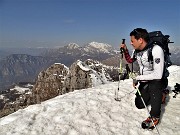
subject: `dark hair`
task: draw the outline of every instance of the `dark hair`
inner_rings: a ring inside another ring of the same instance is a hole
[[[149,35],[146,29],[138,28],[134,29],[130,34],[130,36],[134,36],[137,41],[140,37],[141,38],[144,39],[148,44],[149,40]]]

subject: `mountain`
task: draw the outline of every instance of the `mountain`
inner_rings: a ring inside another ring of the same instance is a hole
[[[0,60],[8,56],[8,55],[15,54],[22,54],[22,51],[24,55],[25,54],[35,56],[41,56],[39,55],[50,48],[34,48],[36,47],[32,48],[31,47],[27,48],[21,48],[23,47],[19,48],[17,48],[13,47],[15,48],[11,47],[6,48],[4,47],[0,47]]]
[[[9,89],[4,91],[0,91],[0,118],[7,115],[12,113],[18,110],[26,107],[30,104],[30,100],[28,100],[28,99],[31,94],[32,89],[34,84],[31,84],[27,82],[20,82],[19,84],[15,84],[13,87]]]
[[[45,48],[29,49],[20,49],[14,50],[12,48],[8,54],[7,50],[2,51],[2,53],[0,50],[0,90],[2,90],[6,88],[14,83],[16,83],[20,81],[33,81],[39,72],[45,68],[46,68],[54,63],[62,63],[67,66],[69,66],[74,62],[78,60],[80,60],[84,61],[88,59],[91,59],[101,61],[107,65],[119,67],[119,62],[120,56],[119,52],[110,45],[105,43],[92,42],[80,47],[79,45],[75,43],[71,43],[65,46],[63,46],[59,48],[49,49]],[[180,65],[179,56],[180,58],[180,52],[178,47],[172,46],[171,45],[170,51],[172,54],[171,58],[174,65]],[[35,56],[24,54],[14,54],[8,55],[13,51],[17,53],[23,51],[26,53],[31,54],[37,55]],[[137,64],[134,64],[134,70],[136,71],[138,68]],[[125,60],[123,60],[123,65],[124,67],[126,63],[127,64]],[[129,65],[129,66],[131,70],[131,65]],[[39,55],[41,56],[36,56]]]
[[[92,59],[101,61],[106,59],[112,57],[117,54],[114,48],[110,45],[104,43],[92,42],[85,45],[86,46],[81,47],[75,43],[71,43],[65,46],[61,47],[58,49],[53,49],[49,50],[42,54],[42,56],[56,58],[54,59],[59,59],[61,63],[65,64],[65,65],[69,66],[75,61],[79,59],[83,61],[87,59]]]
[[[40,56],[33,56],[25,54],[14,54],[10,55],[0,61],[0,88],[2,89],[9,86],[11,84],[15,83],[22,81],[33,81],[40,71],[52,64],[50,59]]]
[[[158,134],[156,129],[152,130],[145,130],[141,128],[141,122],[148,117],[147,110],[145,109],[137,109],[134,104],[134,100],[136,91],[132,87],[132,79],[128,79],[120,82],[119,94],[119,98],[122,98],[119,102],[114,100],[114,91],[117,90],[118,82],[108,82],[103,85],[99,85],[92,88],[78,90],[62,95],[60,95],[54,98],[41,103],[41,104],[32,105],[0,119],[0,134],[5,135],[17,134],[18,135],[34,134],[49,135],[63,135],[61,134],[70,135],[136,135],[153,135]],[[161,135],[180,135],[180,130],[179,113],[180,95],[173,99],[174,93],[170,90],[173,90],[176,83],[180,83],[180,66],[172,66],[168,68],[170,69],[169,86],[170,93],[166,100],[166,104],[162,105],[161,112],[161,118],[160,123],[157,127]]]
[[[20,109],[28,106],[32,104],[40,103],[43,101],[56,97],[56,96],[68,93],[78,89],[90,88],[100,84],[104,84],[108,81],[115,81],[119,79],[118,77],[118,73],[119,69],[111,66],[104,65],[98,61],[94,61],[94,60],[89,59],[83,62],[79,60],[73,63],[69,68],[67,67],[63,64],[59,63],[55,63],[49,67],[45,70],[41,71],[38,75],[38,76],[34,85],[29,83],[30,82],[21,82],[17,84],[15,84],[12,88],[5,91],[0,92],[0,118]],[[120,79],[124,79],[128,77],[129,76],[124,76],[124,69]]]
[[[111,45],[103,43],[93,42],[90,43],[85,46],[84,45],[84,49],[86,52],[95,53],[108,53],[113,55],[115,51],[114,50],[114,49]]]
[[[34,80],[39,72],[45,68],[46,68],[54,63],[62,63],[66,65],[67,66],[69,66],[74,62],[78,60],[82,60],[83,61],[87,59],[92,59],[101,61],[102,60],[106,59],[115,55],[116,53],[110,45],[102,43],[92,42],[83,47],[81,47],[75,43],[71,43],[65,46],[59,48],[49,49],[44,49],[44,53],[41,53],[41,56],[33,56],[25,54],[12,54],[1,59],[0,60],[0,90],[2,90],[6,88],[14,83],[18,83],[20,81],[34,81]],[[14,49],[10,50],[17,52],[21,50],[12,50]],[[29,54],[33,52],[30,51],[32,49],[29,49]],[[34,54],[37,52],[38,51],[34,51]],[[43,49],[39,49],[41,50],[40,53]],[[4,57],[3,53],[2,54]]]
[[[180,65],[180,46],[168,46],[170,47],[171,59],[172,63],[175,65]]]

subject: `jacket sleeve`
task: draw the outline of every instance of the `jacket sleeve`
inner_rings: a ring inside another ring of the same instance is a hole
[[[127,48],[124,52],[125,58],[128,63],[131,63],[135,61],[133,57],[132,59],[130,55],[129,56],[129,52]]]
[[[164,53],[161,47],[157,45],[155,45],[152,50],[153,62],[153,70],[150,74],[144,75],[140,75],[135,78],[138,80],[149,80],[162,79],[164,68]]]

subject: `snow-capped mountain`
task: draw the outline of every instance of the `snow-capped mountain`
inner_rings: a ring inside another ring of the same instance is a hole
[[[97,52],[108,53],[112,53],[114,50],[112,46],[108,44],[95,42],[92,42],[88,44],[84,47],[84,50],[87,52]]]
[[[71,43],[66,46],[68,50],[69,49],[76,49],[80,47],[78,44],[74,43]]]
[[[169,45],[171,55],[171,59],[172,63],[176,65],[180,65],[180,46],[171,46]]]
[[[48,50],[40,56],[32,56],[24,54],[16,54],[8,56],[0,61],[0,90],[3,90],[4,88],[8,88],[9,85],[12,85],[12,83],[18,83],[19,81],[33,81],[37,75],[42,69],[46,68],[52,64],[55,63],[60,63],[58,62],[65,64],[66,66],[70,66],[73,62],[79,59],[83,61],[87,59],[92,59],[101,61],[105,59],[109,58],[116,54],[116,53],[112,51],[112,47],[110,45],[102,43],[92,42],[83,47],[81,47],[77,44],[75,43],[71,43],[65,46],[59,48],[54,49],[50,49]],[[23,78],[26,78],[26,80],[23,80]]]
[[[79,45],[75,43],[71,43],[65,46],[59,48],[51,49],[47,50],[39,56],[32,56],[24,54],[19,55],[19,54],[8,56],[6,58],[0,59],[0,90],[2,90],[5,88],[9,88],[7,87],[13,84],[11,83],[16,83],[20,81],[24,81],[23,78],[24,78],[28,79],[25,81],[33,81],[39,72],[43,69],[49,66],[54,63],[60,63],[58,62],[65,64],[66,66],[70,66],[74,61],[78,60],[78,59],[83,61],[88,59],[92,59],[100,61],[102,61],[106,60],[106,64],[107,66],[109,62],[111,66],[119,66],[119,54],[111,45],[104,43],[93,42],[89,43],[84,46],[79,46]],[[180,49],[172,45],[170,48],[171,55],[171,59],[174,65],[180,65]],[[114,60],[111,59],[114,58]],[[34,58],[29,58],[32,57]]]
[[[172,52],[176,54],[180,53],[180,46],[177,46],[169,45],[170,52]]]
[[[65,46],[61,47],[58,49],[50,50],[44,53],[43,56],[50,57],[52,57],[56,59],[59,59],[61,63],[63,63],[68,66],[72,64],[75,61],[79,59],[84,61],[84,60],[88,59],[92,59],[101,61],[114,56],[115,54],[116,56],[116,52],[115,50],[112,46],[108,44],[95,42],[90,42],[92,43],[89,43],[84,46],[79,46],[79,45],[75,43],[71,43]]]
[[[132,79],[126,79],[128,80],[121,81],[118,95],[121,100],[119,102],[114,100],[114,91],[117,90],[118,82],[113,82],[91,88],[79,90],[55,97],[40,104],[32,105],[24,109],[22,109],[8,116],[4,117],[0,119],[0,134],[5,135],[12,135],[10,134],[19,135],[62,135],[62,134],[69,135],[145,135],[153,135],[158,134],[156,129],[152,130],[145,130],[141,128],[141,122],[148,117],[147,110],[145,109],[137,109],[134,104],[134,100],[136,91],[132,87]],[[169,80],[169,84],[168,88],[170,92],[169,96],[166,99],[166,104],[161,106],[161,118],[160,123],[157,127],[160,135],[180,135],[180,118],[179,113],[180,95],[173,99],[174,94],[171,90],[173,90],[176,83],[180,83],[180,66],[170,66],[169,69],[170,73]]]

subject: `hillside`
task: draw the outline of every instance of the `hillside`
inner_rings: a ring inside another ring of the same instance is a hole
[[[46,68],[52,64],[50,59],[40,56],[33,56],[25,54],[13,54],[11,55],[10,55],[0,61],[0,90],[2,90],[5,88],[7,88],[14,83],[17,83],[21,81],[30,81],[30,82],[34,81],[39,72],[45,68]]]

